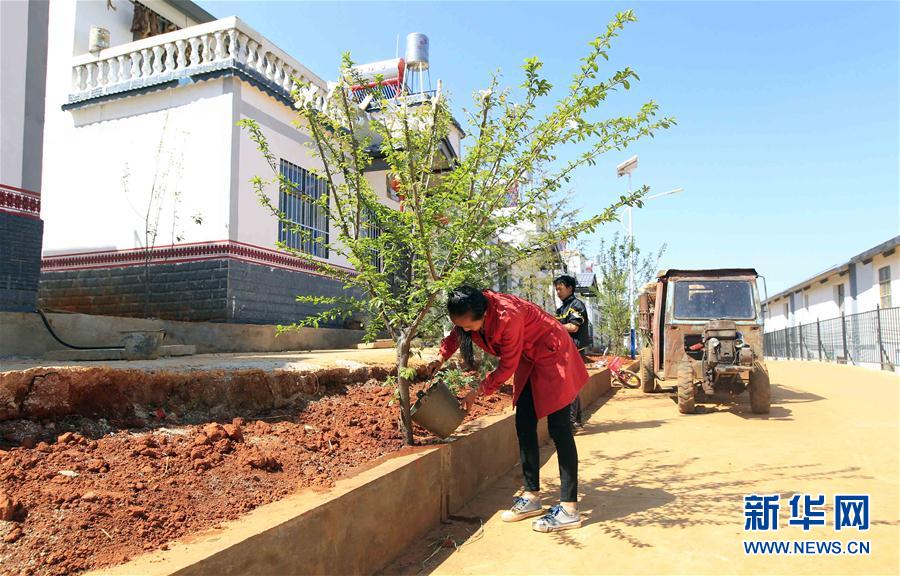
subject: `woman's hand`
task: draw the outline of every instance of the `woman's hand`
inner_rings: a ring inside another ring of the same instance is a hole
[[[474,404],[479,392],[477,388],[473,388],[459,401],[464,411],[468,412]]]
[[[444,359],[441,357],[437,357],[426,364],[425,368],[425,372],[427,377],[432,377],[436,371],[440,369],[444,362]]]

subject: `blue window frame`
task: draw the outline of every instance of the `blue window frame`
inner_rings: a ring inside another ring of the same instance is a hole
[[[329,224],[327,210],[317,202],[324,198],[326,203],[329,192],[327,182],[301,167],[281,159],[280,164],[281,175],[293,186],[282,186],[279,195],[279,211],[283,213],[284,219],[279,220],[278,240],[288,247],[317,257],[328,258]]]

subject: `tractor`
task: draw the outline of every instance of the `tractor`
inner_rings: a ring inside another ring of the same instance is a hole
[[[767,414],[770,409],[770,383],[763,357],[763,319],[757,285],[758,273],[752,269],[671,270],[659,272],[656,281],[645,285],[639,297],[640,330],[647,345],[642,348],[640,356],[640,379],[643,392],[651,393],[666,385],[665,381],[675,379],[678,410],[684,414],[694,413],[696,404],[712,398],[717,392],[729,394],[734,397],[748,390],[752,413]]]

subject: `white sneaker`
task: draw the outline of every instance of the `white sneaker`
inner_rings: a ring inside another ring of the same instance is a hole
[[[540,532],[553,532],[581,527],[582,521],[580,514],[577,510],[572,514],[568,513],[561,505],[557,505],[550,508],[548,512],[540,518],[534,521],[532,525],[533,530]]]
[[[516,496],[513,505],[509,510],[504,511],[500,519],[505,522],[513,522],[536,516],[543,514],[544,511],[541,505],[539,496],[531,499],[520,496]]]

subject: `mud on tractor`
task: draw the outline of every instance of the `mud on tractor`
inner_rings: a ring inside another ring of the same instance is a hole
[[[752,413],[768,413],[770,408],[770,387],[768,374],[763,358],[763,320],[757,285],[758,275],[754,269],[718,269],[714,270],[666,270],[659,273],[656,281],[644,286],[639,298],[640,328],[647,345],[640,352],[640,377],[644,393],[657,390],[657,381],[676,380],[678,408],[681,413],[694,413],[696,403],[712,397],[718,392],[736,396],[748,389]]]

